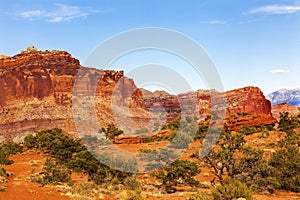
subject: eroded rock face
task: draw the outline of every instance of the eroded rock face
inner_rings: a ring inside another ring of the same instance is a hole
[[[181,94],[177,96],[169,95],[164,92],[157,92],[153,97],[149,91],[144,99],[141,89],[136,88],[133,80],[125,77],[123,71],[100,70],[82,67],[77,59],[73,58],[70,54],[64,51],[39,51],[32,47],[13,57],[0,57],[0,135],[6,138],[15,138],[19,133],[30,132],[42,129],[58,127],[70,132],[76,132],[74,119],[82,121],[84,131],[98,129],[90,124],[89,117],[96,117],[101,127],[113,122],[126,132],[135,127],[142,127],[155,119],[156,116],[151,115],[146,111],[152,109],[154,114],[165,112],[166,116],[158,116],[157,118],[165,117],[167,121],[180,116],[189,115],[198,116],[201,120],[211,113],[211,95],[219,95],[221,100],[226,95],[224,102],[218,101],[214,106],[227,110],[225,123],[227,127],[232,128],[249,123],[256,126],[275,123],[277,121],[272,117],[270,101],[266,100],[259,88],[253,87],[247,87],[220,94],[214,91],[202,90]],[[235,121],[229,117],[238,113],[249,113],[251,117],[240,118]],[[74,103],[78,106],[79,112],[83,114],[74,116]],[[96,111],[90,108],[94,106]],[[89,106],[89,102],[94,103]],[[79,79],[80,83],[76,84]]]
[[[226,92],[226,114],[225,127],[230,130],[236,130],[245,125],[258,127],[264,125],[269,125],[274,124],[278,121],[272,116],[271,109],[271,104],[269,100],[267,100],[260,89],[256,87],[246,87]]]
[[[299,111],[298,107],[290,105],[291,104],[286,103],[282,103],[274,106],[272,106],[272,113],[274,117],[275,117],[278,121],[280,117],[280,113],[287,112],[291,115],[298,115],[300,113],[300,109]]]
[[[246,87],[239,89],[228,91],[224,94],[219,94],[215,91],[204,90],[200,90],[176,96],[152,97],[148,94],[147,95],[148,98],[144,98],[144,102],[147,109],[151,108],[155,105],[159,105],[164,108],[167,113],[167,120],[171,120],[177,117],[181,117],[182,105],[189,105],[196,101],[198,104],[196,108],[192,114],[197,115],[200,119],[204,119],[206,116],[211,114],[211,98],[213,95],[215,100],[213,105],[216,111],[216,114],[219,114],[217,110],[224,110],[226,114],[225,115],[225,124],[229,129],[238,128],[246,124],[256,126],[272,124],[276,123],[276,119],[273,118],[271,111],[271,105],[269,100],[267,100],[260,89],[256,87]],[[248,115],[252,117],[242,117],[235,118],[238,122],[229,119],[235,114]],[[162,109],[160,107],[160,112]]]
[[[101,123],[106,124],[113,122],[114,118],[112,111],[112,97],[118,100],[117,106],[139,109],[139,115],[134,111],[129,113],[142,121],[146,121],[149,117],[143,108],[144,106],[141,92],[134,84],[133,80],[124,77],[122,71],[102,70],[81,67],[79,61],[64,51],[38,51],[32,47],[13,57],[0,57],[0,134],[7,138],[12,138],[22,132],[58,127],[70,131],[75,131],[75,126],[73,120],[73,115],[72,106],[74,83],[79,69],[84,69],[84,79],[76,92],[88,91],[93,85],[96,92],[90,95],[95,99],[96,115]]]
[[[238,113],[239,112],[249,113],[252,115],[262,115],[260,114],[271,116],[271,105],[269,100],[267,100],[260,89],[256,87],[247,87],[238,89],[229,91],[226,92],[227,102],[226,100],[227,107],[226,111],[227,116]]]

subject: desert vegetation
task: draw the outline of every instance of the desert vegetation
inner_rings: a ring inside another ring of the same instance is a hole
[[[162,129],[170,131],[170,135],[144,144],[150,148],[138,150],[138,161],[145,162],[144,169],[149,172],[142,174],[135,174],[138,170],[137,160],[120,156],[113,156],[109,153],[97,152],[102,145],[111,145],[110,140],[124,133],[112,124],[105,128],[101,128],[100,132],[105,134],[107,138],[100,140],[93,136],[84,136],[81,140],[67,136],[61,129],[54,129],[39,131],[35,134],[26,136],[22,146],[11,141],[0,145],[0,165],[12,165],[11,155],[32,150],[38,152],[46,157],[41,172],[30,177],[32,181],[44,185],[64,185],[69,188],[70,196],[96,200],[99,196],[116,194],[112,191],[120,191],[118,199],[147,199],[147,190],[158,191],[162,194],[174,194],[183,189],[191,194],[186,198],[192,200],[202,199],[207,200],[236,199],[241,198],[252,200],[254,194],[264,193],[275,194],[279,190],[295,192],[300,192],[300,170],[299,131],[300,122],[298,116],[291,116],[287,113],[281,113],[277,128],[270,126],[253,127],[244,126],[236,131],[226,131],[216,128],[212,128],[205,124],[195,126],[196,118],[187,118],[183,120],[176,119],[164,125]],[[193,154],[191,144],[201,147],[204,143],[215,141],[217,137],[217,142],[209,153],[203,157],[199,157],[198,149],[194,149]],[[266,140],[274,134],[278,134],[282,136],[279,140],[266,143],[264,147],[254,146],[248,139],[253,137],[259,140]],[[87,177],[87,182],[75,183],[72,177],[74,173]],[[210,170],[209,183],[204,183],[201,178],[202,170]],[[158,144],[162,141],[168,141],[170,145],[166,148],[151,148],[152,145]],[[6,168],[1,167],[0,174],[1,180],[7,180]],[[180,154],[186,148],[187,152],[183,158]],[[204,122],[209,122],[213,117],[207,117]],[[5,191],[6,186],[2,183],[1,190]],[[269,154],[264,148],[272,148]],[[143,133],[147,131],[144,129],[139,130]],[[86,142],[91,147],[87,149]],[[95,191],[93,194],[87,191]]]

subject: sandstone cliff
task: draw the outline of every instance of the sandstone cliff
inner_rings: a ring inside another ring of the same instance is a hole
[[[74,58],[68,53],[64,51],[40,51],[33,48],[11,57],[0,57],[0,134],[7,138],[11,138],[22,132],[58,127],[65,129],[67,131],[75,131],[72,108],[72,99],[74,82],[79,69],[82,68],[78,60]],[[81,84],[82,89],[88,89],[92,83],[98,80],[95,96],[95,104],[97,116],[100,122],[104,125],[114,121],[111,106],[113,96],[118,99],[117,106],[127,106],[134,109],[129,113],[136,119],[140,119],[145,122],[149,117],[143,108],[142,92],[134,85],[133,80],[124,77],[122,72],[110,70],[103,71],[94,69],[86,68],[83,82]],[[115,88],[117,84],[120,89],[116,90]]]
[[[197,108],[194,112],[194,114],[198,115],[200,119],[204,119],[206,116],[211,114],[211,96],[214,95],[216,99],[220,98],[224,99],[223,103],[218,104],[218,102],[214,103],[217,112],[220,107],[222,110],[225,103],[226,108],[224,108],[226,112],[225,121],[225,126],[229,129],[236,129],[244,125],[256,126],[272,124],[276,123],[276,119],[272,117],[271,109],[271,105],[269,100],[267,100],[260,89],[256,87],[246,87],[238,89],[229,91],[224,94],[219,94],[215,91],[205,90],[200,90],[176,96],[166,96],[161,98],[157,97],[151,97],[148,93],[148,98],[144,98],[145,107],[148,109],[156,105],[161,105],[157,108],[164,108],[167,113],[167,119],[170,120],[180,116],[182,110],[181,106],[190,104],[189,100],[194,100],[198,102]],[[160,112],[163,110],[159,110]]]
[[[285,103],[280,103],[282,104],[278,104],[274,106],[272,106],[272,113],[274,117],[275,117],[278,121],[280,117],[280,113],[287,112],[291,115],[296,115],[300,114],[300,109],[299,111],[298,107],[290,105],[291,104]]]
[[[253,87],[247,87],[227,92],[219,95],[216,91],[200,90],[174,96],[162,91],[152,94],[148,91],[143,90],[145,94],[144,98],[141,90],[136,87],[133,80],[125,77],[122,71],[106,70],[100,70],[82,67],[77,59],[73,58],[70,54],[64,51],[39,51],[32,47],[12,57],[4,56],[0,57],[0,135],[6,138],[12,138],[23,132],[58,127],[70,132],[76,132],[74,121],[79,120],[85,123],[83,127],[86,131],[96,129],[89,123],[89,118],[95,116],[102,126],[114,122],[126,132],[131,130],[133,126],[137,128],[148,125],[152,119],[152,126],[156,119],[160,122],[173,119],[179,116],[190,115],[197,115],[201,120],[211,113],[211,95],[220,96],[220,99],[226,96],[224,104],[218,102],[213,106],[226,109],[226,116],[225,125],[229,130],[246,124],[256,126],[275,123],[277,121],[272,117],[270,101],[266,100],[259,88]],[[77,103],[82,115],[74,115],[74,103]],[[235,115],[239,113],[250,113],[246,116]],[[146,110],[150,110],[155,115],[150,115]],[[91,109],[90,101],[96,109]],[[75,84],[79,78],[81,84]]]

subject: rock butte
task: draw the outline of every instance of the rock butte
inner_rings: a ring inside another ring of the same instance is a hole
[[[292,115],[296,115],[300,114],[300,109],[299,111],[298,107],[290,105],[291,104],[286,103],[282,103],[274,106],[272,106],[272,114],[278,121],[280,117],[280,113],[283,112],[287,112]]]
[[[125,129],[134,126],[143,126],[149,122],[153,118],[146,110],[152,108],[159,110],[163,106],[167,114],[167,120],[174,119],[184,113],[188,115],[196,115],[203,118],[210,113],[211,93],[215,93],[215,91],[200,90],[176,96],[172,95],[163,96],[167,94],[162,92],[158,95],[152,97],[150,92],[143,98],[142,91],[136,87],[133,80],[124,76],[123,71],[105,70],[99,70],[91,68],[82,67],[77,59],[73,58],[70,54],[64,51],[38,51],[35,47],[31,47],[21,53],[11,57],[4,56],[0,57],[0,135],[2,135],[7,139],[11,139],[24,132],[32,132],[36,130],[58,127],[72,133],[76,132],[73,116],[72,105],[76,99],[73,94],[74,84],[77,74],[80,69],[84,69],[80,76],[82,80],[78,88],[89,89],[97,79],[95,94],[85,98],[89,98],[94,95],[96,114],[99,122],[99,126],[104,126],[109,123],[116,122],[123,124]],[[277,121],[272,117],[271,110],[271,104],[264,96],[260,89],[256,87],[246,87],[240,89],[229,91],[225,93],[226,111],[226,117],[225,124],[229,127],[240,126],[244,124],[259,126],[265,124],[273,124]],[[234,122],[230,120],[230,116],[239,113],[246,112],[251,114],[252,118],[242,118]],[[119,113],[114,113],[112,107],[112,103],[123,111]],[[89,125],[87,120],[86,129],[89,132]],[[191,107],[192,102],[196,102],[195,107]],[[82,109],[90,109],[85,107],[82,104]],[[129,107],[129,112],[125,112],[127,107]]]

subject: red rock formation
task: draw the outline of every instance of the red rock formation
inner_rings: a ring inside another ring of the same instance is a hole
[[[226,99],[227,97],[226,104],[227,104],[226,115],[228,117],[233,114],[240,113],[249,113],[252,115],[266,115],[271,116],[271,105],[269,100],[267,100],[260,89],[256,87],[247,87],[238,89],[234,90],[228,91],[226,93]]]
[[[246,87],[238,89],[229,91],[224,94],[219,94],[214,91],[204,90],[197,90],[199,91],[183,94],[176,96],[170,96],[159,98],[148,98],[150,97],[149,93],[147,99],[144,99],[145,106],[148,109],[154,105],[158,104],[164,108],[167,112],[167,119],[170,120],[180,116],[182,110],[181,106],[193,104],[194,101],[198,102],[197,109],[194,113],[189,113],[196,115],[199,110],[199,115],[200,119],[204,119],[207,115],[211,114],[211,95],[213,95],[216,100],[215,104],[217,113],[218,115],[218,107],[221,108],[224,106],[223,103],[227,106],[223,108],[226,110],[226,117],[225,124],[229,129],[238,128],[241,126],[248,124],[250,126],[258,126],[262,125],[273,124],[277,121],[272,117],[271,110],[271,105],[269,100],[267,100],[260,89],[256,87]],[[230,117],[240,113],[241,114],[252,116],[250,117],[238,117],[236,122]],[[223,97],[224,101],[220,101]]]
[[[182,115],[198,115],[203,118],[210,113],[211,93],[219,95],[214,91],[201,90],[175,96],[161,92],[155,93],[156,96],[143,99],[141,90],[137,89],[132,79],[125,78],[123,73],[111,70],[102,71],[95,69],[81,67],[79,61],[66,52],[62,51],[38,51],[34,48],[30,48],[12,57],[0,56],[0,133],[6,137],[13,137],[22,132],[58,127],[70,131],[76,131],[73,119],[85,121],[84,130],[88,131],[93,128],[88,121],[90,117],[96,116],[101,126],[116,121],[125,130],[149,123],[150,117],[144,108],[151,109],[158,113],[162,111],[167,111],[167,121]],[[275,121],[271,114],[270,102],[266,100],[259,88],[253,87],[247,87],[226,92],[226,105],[227,127],[233,127],[251,122],[255,126],[274,123]],[[253,118],[239,118],[238,122],[230,120],[230,116],[238,113],[250,113]],[[79,101],[79,109],[92,112],[81,112],[86,115],[75,116],[72,108]],[[82,95],[84,99],[78,99],[76,95]],[[217,107],[225,107],[220,102]],[[79,79],[81,84],[75,84]],[[89,101],[95,104],[89,106]],[[95,105],[96,110],[90,109]]]
[[[118,99],[117,106],[123,107],[128,106],[129,108],[140,109],[138,114],[133,110],[129,113],[137,119],[143,118],[142,121],[146,121],[149,117],[143,109],[142,93],[134,84],[133,80],[124,77],[122,71],[119,72],[111,70],[104,71],[81,67],[79,61],[66,52],[62,51],[38,51],[34,47],[12,57],[0,57],[0,64],[0,133],[6,137],[15,137],[19,132],[31,131],[56,127],[63,128],[68,131],[76,131],[73,120],[72,103],[74,84],[79,69],[84,72],[83,81],[77,89],[78,93],[89,90],[94,84],[96,93],[90,95],[95,97],[96,114],[102,126],[115,121],[112,111],[112,99]]]
[[[285,103],[281,103],[283,104],[277,104],[279,105],[272,106],[272,114],[278,121],[280,117],[280,113],[283,112],[287,112],[292,115],[298,115],[300,113],[300,109],[299,111],[298,107],[290,105],[291,104]]]

